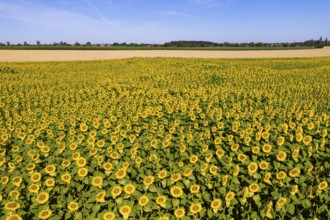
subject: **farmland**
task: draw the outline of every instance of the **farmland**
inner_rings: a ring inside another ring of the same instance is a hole
[[[136,58],[94,61],[0,63],[0,219],[212,219],[326,219],[330,214],[329,177],[330,169],[329,121],[330,105],[330,56],[317,58],[253,59],[142,58]]]

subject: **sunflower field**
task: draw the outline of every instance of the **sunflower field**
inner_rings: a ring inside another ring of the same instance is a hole
[[[330,139],[330,57],[320,58],[288,59],[255,59],[241,60],[162,58],[136,58],[105,61],[0,63],[0,218],[5,220],[36,219],[105,219],[277,219],[328,219],[330,215]]]

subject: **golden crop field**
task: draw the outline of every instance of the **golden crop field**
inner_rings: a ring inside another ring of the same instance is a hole
[[[138,58],[97,61],[19,63],[0,63],[0,219],[33,219],[197,219],[327,219],[330,215],[329,185],[330,181],[330,129],[329,125],[330,105],[330,57],[321,58],[232,60],[180,58]]]

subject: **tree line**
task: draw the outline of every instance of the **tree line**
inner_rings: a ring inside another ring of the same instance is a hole
[[[103,47],[107,47],[111,46],[116,47],[310,47],[321,48],[325,46],[330,46],[330,42],[327,38],[323,39],[321,36],[317,41],[313,39],[300,42],[288,42],[274,43],[254,42],[232,43],[228,42],[218,43],[210,41],[187,41],[187,40],[167,42],[163,44],[136,43],[125,43],[127,42],[120,43],[116,42],[111,44],[110,43],[102,44],[94,44],[90,42],[82,43],[76,42],[73,44],[68,43],[64,41],[59,42],[55,42],[51,44],[42,44],[39,40],[34,44],[30,44],[25,41],[24,43],[13,44],[8,41],[6,43],[0,42],[0,46],[60,46],[74,46],[79,47],[84,46]]]

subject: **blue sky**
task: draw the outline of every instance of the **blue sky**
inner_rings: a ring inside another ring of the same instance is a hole
[[[71,43],[77,42],[84,43],[88,41],[95,43],[131,42],[142,43],[162,43],[174,40],[204,40],[218,42],[267,42],[302,41],[310,39],[317,39],[321,36],[330,38],[330,0],[0,0],[0,42],[22,43],[26,41],[31,44],[35,44],[38,39],[42,43],[50,43],[64,41]]]

